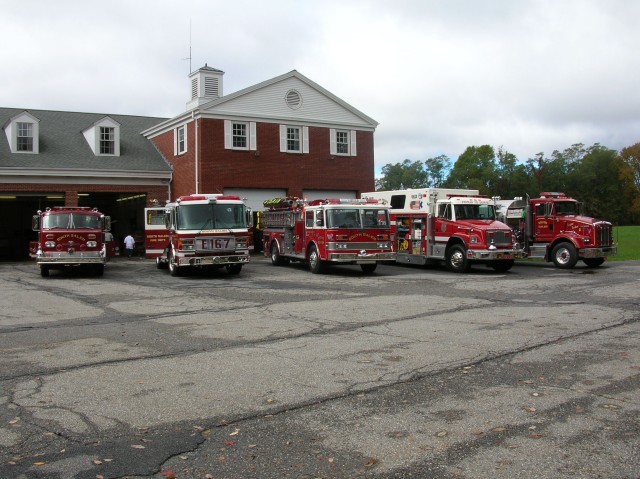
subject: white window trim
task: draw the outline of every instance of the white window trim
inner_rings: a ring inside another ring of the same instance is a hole
[[[256,151],[257,149],[256,122],[251,122],[231,120],[224,120],[224,149],[239,150]],[[247,147],[233,147],[233,124],[236,123],[245,124],[247,127]]]
[[[25,154],[39,154],[39,124],[40,120],[27,112],[23,112],[10,120],[10,122],[5,129],[5,133],[12,153]],[[32,124],[33,145],[31,151],[18,151],[17,145],[18,131],[18,123],[28,123]]]
[[[357,156],[356,141],[356,130],[351,130],[330,128],[330,154],[337,156]],[[348,131],[348,139],[349,143],[348,148],[349,149],[348,153],[337,153],[337,131]]]
[[[304,126],[281,124],[280,127],[280,152],[287,153],[298,153],[309,154],[309,131],[308,127]],[[301,150],[287,150],[287,128],[299,128],[301,131],[301,137],[300,142]]]
[[[120,124],[109,117],[105,117],[100,120],[82,132],[86,140],[93,152],[95,156],[103,156],[107,157],[116,156],[120,156]],[[104,154],[100,153],[100,127],[107,127],[114,128],[114,154]]]
[[[188,129],[187,124],[182,124],[184,125],[179,126],[174,129],[174,156],[182,155],[188,152],[188,142],[187,140],[188,136]],[[179,132],[182,128],[184,131],[184,147],[182,151],[180,150],[179,145]]]

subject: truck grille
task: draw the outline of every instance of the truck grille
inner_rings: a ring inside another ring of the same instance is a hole
[[[604,224],[596,225],[596,246],[612,246],[613,242],[613,238],[612,229],[611,225]]]
[[[489,244],[493,241],[496,246],[512,246],[512,240],[511,231],[503,230],[489,230],[487,233],[487,240]]]

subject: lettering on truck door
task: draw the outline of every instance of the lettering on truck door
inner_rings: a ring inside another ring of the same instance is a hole
[[[545,208],[545,204],[536,204],[533,209],[534,211],[534,234],[537,241],[545,242],[550,240],[553,236],[553,217],[544,217]]]

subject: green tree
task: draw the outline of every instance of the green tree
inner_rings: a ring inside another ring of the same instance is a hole
[[[424,167],[424,163],[420,161],[412,161],[406,158],[402,163],[388,164],[382,167],[382,177],[376,179],[376,191],[389,190],[395,190],[405,188],[419,188],[428,186],[428,177]]]
[[[451,160],[445,155],[441,155],[436,157],[427,159],[425,162],[425,166],[427,177],[427,185],[430,187],[438,188],[446,181],[448,173],[451,167]]]
[[[621,172],[621,181],[632,184],[634,188],[630,207],[631,219],[632,223],[637,224],[638,220],[640,217],[640,142],[633,145],[622,149],[619,156],[625,165]]]
[[[448,178],[445,183],[445,187],[456,188],[466,188],[479,190],[481,194],[493,196],[495,187],[497,162],[494,148],[488,144],[481,146],[472,146],[467,148],[458,158],[453,167]]]

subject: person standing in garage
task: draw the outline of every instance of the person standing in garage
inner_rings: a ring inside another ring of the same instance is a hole
[[[135,240],[131,234],[128,234],[124,239],[124,243],[126,255],[129,259],[132,257],[135,246]]]

